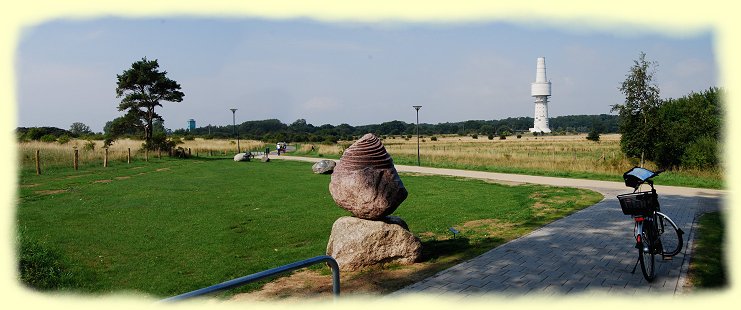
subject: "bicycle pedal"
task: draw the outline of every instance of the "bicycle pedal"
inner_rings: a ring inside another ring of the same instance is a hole
[[[673,256],[664,256],[662,255],[663,260],[668,261],[669,261],[673,260]]]

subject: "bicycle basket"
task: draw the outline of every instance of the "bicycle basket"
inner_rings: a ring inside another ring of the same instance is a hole
[[[618,195],[617,197],[620,203],[621,208],[624,214],[629,215],[650,215],[653,211],[657,209],[659,205],[656,193],[650,192],[641,192]]]

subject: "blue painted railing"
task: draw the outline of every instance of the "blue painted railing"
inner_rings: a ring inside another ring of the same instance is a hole
[[[339,267],[335,259],[330,256],[323,255],[275,268],[256,273],[224,282],[214,285],[164,299],[161,301],[165,302],[182,300],[222,291],[227,290],[241,286],[273,276],[283,273],[307,267],[319,263],[326,262],[332,270],[333,290],[333,294],[335,299],[340,295],[340,278]]]

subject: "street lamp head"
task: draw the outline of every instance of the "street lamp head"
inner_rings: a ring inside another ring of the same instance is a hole
[[[415,110],[419,111],[419,109],[423,106],[419,105],[414,105],[416,106],[412,106],[416,109]]]
[[[234,112],[238,109],[234,108],[229,109],[234,113],[236,113]]]

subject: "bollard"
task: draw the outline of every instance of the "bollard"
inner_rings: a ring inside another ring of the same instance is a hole
[[[132,163],[131,162],[131,149],[129,148],[128,147],[127,163],[128,164]]]
[[[39,175],[41,174],[40,159],[40,152],[41,151],[37,150],[35,152],[35,160],[36,170],[36,174]]]
[[[103,165],[104,167],[108,167],[108,148],[104,148],[104,161]]]
[[[188,157],[191,157],[191,148],[188,148]]]
[[[148,149],[145,149],[145,161],[149,162],[148,161]]]
[[[79,158],[78,151],[75,147],[74,152],[74,160],[73,162],[74,170],[78,170],[78,166]]]

